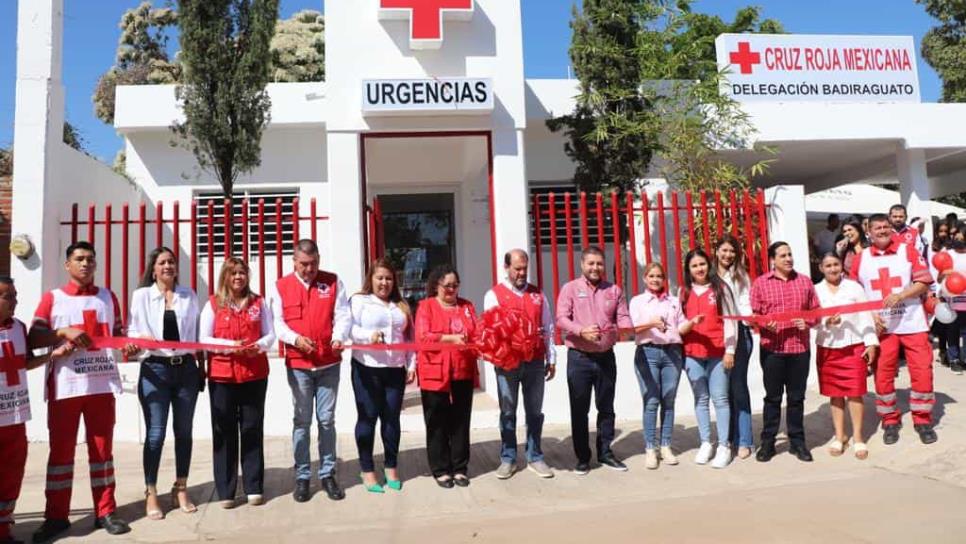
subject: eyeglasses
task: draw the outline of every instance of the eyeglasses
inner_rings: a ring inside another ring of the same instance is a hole
[[[458,283],[455,283],[451,284],[439,284],[440,287],[446,290],[455,290],[459,288],[460,284]]]

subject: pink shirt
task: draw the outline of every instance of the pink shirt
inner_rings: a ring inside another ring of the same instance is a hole
[[[659,328],[651,328],[643,332],[636,334],[636,344],[657,345],[682,344],[682,338],[679,332],[679,327],[686,321],[679,298],[670,296],[666,291],[658,294],[646,289],[645,292],[634,297],[629,304],[629,311],[631,319],[635,327],[649,323],[657,317],[663,317],[667,327],[665,332],[661,332]]]
[[[571,348],[588,352],[605,352],[611,349],[618,339],[618,328],[632,328],[633,324],[629,315],[626,300],[621,288],[602,279],[595,287],[583,276],[564,285],[559,292],[556,309],[556,324],[564,336],[565,344]],[[580,330],[596,325],[602,330],[601,338],[597,343],[580,338]]]

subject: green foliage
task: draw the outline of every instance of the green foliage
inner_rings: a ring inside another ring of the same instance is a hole
[[[78,130],[69,122],[65,121],[63,125],[62,134],[62,139],[65,144],[72,148],[85,154],[89,154],[85,148],[85,140]]]
[[[271,42],[273,74],[273,80],[277,82],[300,82],[323,81],[325,77],[325,63],[324,18],[321,13],[313,10],[304,10],[294,14],[291,18],[278,21],[276,33]]]
[[[179,22],[184,72],[177,94],[185,115],[185,121],[171,126],[173,131],[194,155],[200,167],[214,175],[219,181],[225,195],[230,198],[238,174],[249,172],[261,163],[261,135],[269,121],[271,104],[266,89],[271,73],[270,41],[274,37],[279,0],[179,0]]]
[[[13,150],[9,148],[0,148],[0,177],[7,177],[12,176],[13,170]]]
[[[927,32],[922,41],[922,54],[927,63],[937,71],[943,82],[942,102],[966,102],[966,0],[915,0],[924,6],[927,12],[941,23]]]

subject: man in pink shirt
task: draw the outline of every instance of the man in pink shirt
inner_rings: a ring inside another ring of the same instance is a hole
[[[627,467],[610,451],[614,433],[615,414],[613,406],[616,383],[616,363],[613,346],[619,338],[619,329],[632,329],[633,325],[630,318],[626,300],[621,288],[604,280],[605,260],[600,248],[591,246],[583,250],[581,260],[582,277],[565,284],[561,289],[557,299],[556,322],[568,348],[567,375],[571,413],[572,438],[577,461],[575,472],[580,475],[589,473],[591,454],[589,443],[588,416],[592,392],[595,398],[598,415],[597,424],[597,458],[601,464],[615,470],[626,471]]]

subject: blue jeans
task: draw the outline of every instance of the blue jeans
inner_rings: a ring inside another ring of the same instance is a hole
[[[192,438],[193,420],[200,383],[200,372],[193,357],[185,357],[183,364],[175,366],[154,358],[149,358],[141,364],[138,386],[138,396],[144,416],[146,431],[142,460],[146,485],[152,486],[157,484],[159,466],[166,434],[169,411],[173,408],[173,428],[175,444],[176,478],[188,478],[193,443]]]
[[[501,435],[501,461],[512,464],[516,463],[517,449],[516,422],[519,392],[522,386],[526,426],[527,448],[527,463],[542,461],[544,456],[541,447],[541,440],[544,417],[542,410],[545,380],[545,367],[543,361],[524,362],[517,368],[511,371],[495,368],[497,382],[500,411],[499,419]]]
[[[966,312],[961,311],[957,313],[957,319],[953,322],[945,326],[947,350],[947,357],[950,362],[966,362],[966,330]]]
[[[711,442],[711,431],[709,401],[714,404],[717,424],[718,440],[724,444],[727,440],[729,435],[730,413],[728,396],[729,382],[728,374],[720,358],[711,358],[701,359],[686,357],[685,367],[695,399],[695,410],[701,442]]]
[[[751,399],[747,379],[750,358],[753,347],[753,339],[750,329],[742,323],[738,325],[738,342],[735,357],[735,366],[730,372],[730,409],[731,413],[730,428],[730,442],[735,447],[741,447],[752,448],[754,444],[752,424],[751,405]]]
[[[673,432],[675,399],[683,365],[683,356],[679,345],[661,346],[663,347],[638,345],[635,355],[635,371],[643,399],[644,444],[646,449],[656,449],[658,445],[657,438],[657,428],[658,408],[660,408],[661,424],[660,446],[670,446]]]
[[[374,472],[373,453],[376,423],[381,422],[380,432],[384,449],[384,468],[396,468],[401,434],[400,417],[405,390],[407,372],[405,368],[381,368],[367,367],[353,358],[351,365],[351,376],[357,411],[357,422],[355,428],[355,438],[359,455],[360,468],[362,472]]]
[[[320,460],[319,479],[334,476],[336,461],[336,431],[334,421],[335,409],[339,384],[341,364],[335,364],[320,370],[287,369],[288,382],[293,395],[294,416],[293,421],[293,445],[296,479],[311,479],[311,466],[310,446],[312,413],[317,419],[319,437],[318,446]]]

